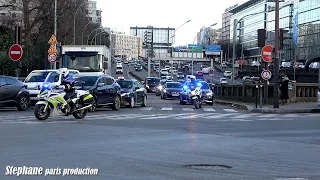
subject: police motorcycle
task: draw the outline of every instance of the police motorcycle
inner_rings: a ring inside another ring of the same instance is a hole
[[[189,87],[185,85],[183,87],[183,91],[180,95],[180,104],[185,104],[186,102],[194,105],[196,109],[202,108],[203,98],[201,86],[203,85],[201,83],[197,83],[197,88],[196,86],[193,90],[189,89]]]
[[[71,113],[71,108],[69,104],[64,98],[66,92],[64,92],[64,86],[54,85],[51,87],[49,83],[44,83],[40,91],[38,96],[39,100],[36,104],[35,106],[34,113],[35,117],[39,120],[45,120],[49,118],[49,117],[52,113],[54,109],[56,109],[66,116],[72,115],[77,119],[83,119],[87,114],[88,110],[92,105],[90,101],[91,101],[93,97],[89,92],[90,91],[80,90],[75,90],[75,95],[71,99],[73,102],[75,106],[75,110]]]

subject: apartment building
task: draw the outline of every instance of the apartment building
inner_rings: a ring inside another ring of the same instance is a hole
[[[111,35],[111,41],[112,57],[116,56],[120,56],[130,58],[138,58],[142,56],[142,38],[140,37],[118,33],[113,31]]]
[[[101,16],[102,11],[97,8],[97,2],[95,1],[90,1],[88,2],[87,11],[87,16],[89,19],[89,21],[91,21],[95,23],[100,23],[102,22],[101,17],[102,19],[102,14]]]

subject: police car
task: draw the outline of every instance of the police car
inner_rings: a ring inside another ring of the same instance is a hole
[[[120,91],[121,97],[121,104],[132,108],[136,106],[137,105],[141,105],[142,107],[146,107],[147,103],[147,91],[141,83],[141,82],[135,80],[127,79],[126,80],[123,76],[119,76],[117,82],[121,87]]]

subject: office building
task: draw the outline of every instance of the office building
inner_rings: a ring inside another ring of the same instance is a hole
[[[226,9],[224,13],[222,15],[222,27],[221,38],[222,42],[224,42],[229,41],[230,37],[230,21],[232,14],[231,12],[230,14],[230,10],[231,10],[237,7],[239,5],[237,4],[235,5],[234,5]]]
[[[310,0],[294,0],[292,1],[280,2],[280,28],[284,30],[284,37],[283,48],[280,52],[280,60],[293,61],[296,53],[297,60],[308,60],[316,57],[320,57],[320,13],[320,4],[318,1]],[[257,38],[257,29],[267,29],[267,43],[270,45],[274,45],[275,13],[275,2],[268,2],[266,10],[265,7],[265,0],[251,0],[229,11],[232,15],[230,21],[230,41],[232,44],[233,34],[233,25],[234,19],[241,20],[237,26],[237,41],[238,47],[241,47],[241,55],[237,54],[238,58],[242,57],[244,59],[248,60],[249,64],[252,61],[261,61],[260,53],[262,49],[258,47]],[[295,46],[293,39],[295,19],[298,21],[298,46]],[[254,13],[258,14],[252,15]]]
[[[137,27],[130,27],[130,35],[141,37],[144,44],[145,44],[144,39],[145,33],[146,31],[151,32],[152,36],[152,48],[154,53],[154,57],[164,56],[168,56],[169,53],[171,53],[171,49],[173,44],[175,43],[175,39],[174,34],[175,28],[169,28],[171,27],[165,28],[161,28],[150,26],[145,27],[141,27],[135,26]],[[147,46],[143,44],[143,57],[148,57],[147,53]]]
[[[213,29],[210,27],[203,27],[199,30],[201,31],[197,33],[197,38],[199,43],[197,44],[204,44],[202,45],[211,44],[218,44],[220,42],[222,34],[222,30],[221,28],[217,29]]]
[[[120,33],[112,33],[111,36],[111,50],[112,48],[111,56],[113,57],[117,56],[118,57],[135,58],[140,58],[138,57],[142,56],[142,38],[140,37],[128,35]]]
[[[97,2],[95,1],[90,1],[88,2],[87,11],[87,16],[89,19],[89,21],[91,21],[95,23],[99,23],[103,22],[101,20],[101,15],[102,11],[97,8]]]

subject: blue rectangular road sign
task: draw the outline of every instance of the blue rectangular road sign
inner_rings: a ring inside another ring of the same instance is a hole
[[[221,46],[219,45],[206,45],[206,52],[204,52],[208,55],[220,55],[221,50]]]
[[[202,47],[202,45],[200,44],[188,44],[188,47]]]

